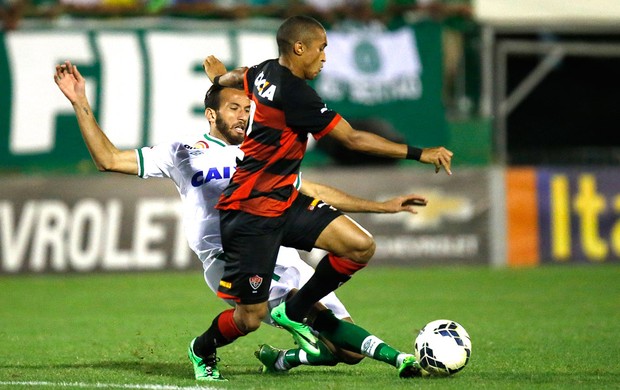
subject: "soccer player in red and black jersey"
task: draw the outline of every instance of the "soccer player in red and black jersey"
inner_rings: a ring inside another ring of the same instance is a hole
[[[352,150],[398,159],[413,159],[435,166],[435,173],[442,168],[450,175],[452,152],[443,147],[421,148],[395,143],[372,133],[354,129],[337,113],[329,109],[307,82],[318,75],[326,59],[327,36],[324,27],[312,17],[296,16],[288,19],[278,28],[277,39],[280,57],[249,68],[239,68],[223,74],[217,74],[216,58],[210,57],[204,61],[205,70],[216,87],[235,87],[244,90],[257,107],[241,148],[245,156],[238,162],[237,169],[218,203],[223,247],[226,254],[226,268],[219,287],[218,296],[237,302],[235,310],[220,313],[206,332],[195,340],[194,351],[198,356],[212,358],[217,349],[258,328],[263,318],[269,314],[267,302],[270,281],[279,245],[306,250],[319,247],[329,253],[318,264],[314,275],[296,295],[270,312],[273,320],[291,333],[299,345],[310,355],[320,355],[316,336],[304,321],[314,303],[349,279],[353,273],[365,267],[374,253],[375,243],[369,233],[348,217],[317,199],[313,199],[298,192],[295,187],[308,136],[318,139],[330,135]],[[360,338],[346,348],[371,356],[381,350],[383,342],[360,334]],[[318,332],[339,333],[338,324],[329,312],[314,320],[313,329]],[[405,363],[411,365],[411,372],[416,374],[418,365],[414,360]]]

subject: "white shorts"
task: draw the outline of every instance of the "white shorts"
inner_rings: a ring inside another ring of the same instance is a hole
[[[296,249],[285,247],[280,247],[274,272],[274,276],[271,282],[268,306],[269,304],[269,311],[285,300],[289,292],[293,289],[300,289],[310,278],[314,273],[314,269],[302,260]],[[201,259],[203,263],[205,280],[210,289],[215,293],[217,293],[220,280],[224,271],[224,261],[210,257],[206,259]],[[336,296],[334,292],[332,292],[319,301],[333,312],[336,317],[340,319],[350,317],[350,315],[343,304]],[[270,325],[275,325],[269,316],[262,321]],[[234,302],[230,300],[225,300],[229,305],[234,306]]]

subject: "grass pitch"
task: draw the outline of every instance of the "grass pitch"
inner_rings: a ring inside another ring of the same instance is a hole
[[[367,268],[338,290],[338,294],[359,324],[395,347],[410,352],[417,330],[431,320],[445,318],[460,322],[471,334],[473,346],[471,363],[454,377],[400,380],[394,367],[368,359],[355,366],[301,367],[287,374],[274,376],[257,374],[259,365],[252,352],[259,343],[266,342],[282,347],[292,347],[292,340],[286,332],[265,326],[252,334],[219,351],[221,372],[231,381],[225,384],[203,384],[209,388],[275,389],[402,389],[406,388],[455,389],[515,389],[620,388],[620,265],[598,265],[594,266],[550,266],[531,269],[449,268]],[[173,389],[197,386],[185,352],[189,341],[208,327],[213,316],[225,307],[204,284],[200,271],[192,272],[54,276],[0,276],[0,388],[22,389],[43,388],[114,388]]]

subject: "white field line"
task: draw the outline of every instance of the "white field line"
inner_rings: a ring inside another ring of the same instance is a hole
[[[33,381],[0,381],[0,386],[21,386],[44,387],[51,387],[58,388],[67,387],[91,389],[95,388],[112,389],[133,389],[156,390],[216,390],[212,387],[192,386],[159,385],[155,384],[124,384],[102,383],[63,382]]]

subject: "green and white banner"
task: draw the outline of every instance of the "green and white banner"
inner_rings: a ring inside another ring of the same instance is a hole
[[[382,121],[406,137],[408,142],[420,146],[446,145],[449,140],[442,99],[442,83],[441,44],[439,27],[432,23],[421,23],[414,26],[404,26],[395,30],[360,29],[349,31],[332,31],[328,33],[327,61],[315,84],[317,91],[328,103],[332,109],[344,114],[347,119]]]
[[[422,96],[422,86],[421,79],[422,67],[415,40],[415,34],[412,29],[404,27],[396,31],[377,32],[373,31],[333,32],[329,33],[329,44],[326,50],[329,63],[324,68],[317,84],[318,93],[329,101],[338,102],[347,100],[351,103],[372,106],[406,100],[419,100]]]
[[[158,143],[182,134],[205,132],[203,98],[210,84],[202,69],[202,60],[213,53],[229,67],[252,65],[277,56],[275,37],[276,24],[269,23],[262,27],[237,25],[225,27],[208,23],[122,28],[99,23],[94,27],[83,28],[69,27],[26,29],[0,34],[0,171],[24,172],[59,170],[66,172],[93,170],[89,155],[80,137],[71,106],[57,88],[52,77],[55,65],[68,59],[77,64],[86,79],[92,105],[102,127],[118,148],[131,148]],[[407,27],[398,30],[370,33],[359,31],[346,33],[328,32],[328,60],[315,86],[330,105],[348,119],[378,117],[390,123],[413,143],[423,146],[446,143],[446,132],[440,98],[440,44],[423,54],[418,48],[438,39],[438,32],[427,27]]]

